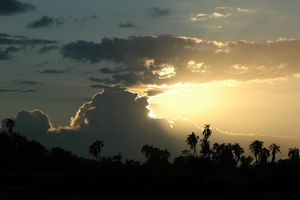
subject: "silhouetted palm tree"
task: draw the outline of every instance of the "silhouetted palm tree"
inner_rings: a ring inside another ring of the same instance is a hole
[[[99,163],[100,161],[100,155],[102,147],[104,147],[104,142],[102,141],[96,140],[94,143],[93,142],[89,148],[89,153],[93,155]]]
[[[191,150],[193,150],[193,155],[196,156],[197,156],[197,153],[196,146],[198,142],[199,136],[195,135],[193,131],[192,134],[188,135],[187,140],[186,138],[186,143],[189,145]]]
[[[266,148],[264,147],[261,151],[259,156],[260,162],[260,164],[266,164],[267,162],[269,156],[270,158],[270,151]]]
[[[289,156],[291,164],[292,163],[298,163],[299,161],[300,156],[299,155],[299,148],[289,148],[288,156]]]
[[[240,160],[241,162],[240,168],[246,169],[250,169],[251,165],[251,163],[253,160],[254,159],[250,156],[246,157],[247,156],[241,156]]]
[[[204,129],[202,135],[203,133],[204,138],[202,138],[206,140],[211,136],[212,132],[209,128],[211,126],[209,125],[211,124],[205,124]]]
[[[201,145],[201,149],[200,152],[204,158],[209,158],[211,150],[210,149],[210,142],[208,140],[204,139],[202,139],[201,142],[200,147]]]
[[[252,153],[253,153],[257,163],[259,160],[259,156],[263,148],[263,142],[261,141],[256,140],[254,141],[249,145],[249,149],[251,152]]]
[[[271,163],[275,163],[275,156],[278,152],[281,153],[280,148],[280,146],[278,144],[274,143],[273,143],[269,146],[269,150],[271,151],[272,158]]]
[[[16,122],[15,122],[13,118],[6,118],[5,123],[5,125],[8,130],[9,134],[12,134],[12,130],[15,125]]]
[[[237,163],[239,161],[241,156],[244,152],[244,149],[237,143],[236,143],[232,145],[232,149],[235,156],[235,159]]]

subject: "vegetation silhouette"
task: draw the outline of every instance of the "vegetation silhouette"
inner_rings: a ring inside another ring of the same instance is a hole
[[[73,194],[105,196],[129,196],[203,198],[238,198],[253,197],[273,194],[277,197],[289,194],[293,197],[299,195],[300,162],[299,147],[289,148],[287,159],[276,160],[276,154],[281,153],[279,144],[271,143],[269,148],[264,147],[264,142],[255,140],[249,144],[249,150],[254,157],[245,154],[244,149],[237,143],[214,143],[211,148],[209,139],[212,135],[209,124],[205,124],[201,141],[194,131],[187,135],[186,144],[189,150],[182,150],[182,154],[171,159],[171,152],[167,149],[161,149],[152,145],[144,144],[140,151],[146,158],[145,162],[127,158],[120,151],[116,155],[100,157],[101,150],[104,146],[104,141],[96,140],[86,149],[95,159],[78,157],[71,152],[60,147],[54,147],[49,150],[35,139],[30,141],[18,132],[14,132],[14,118],[8,118],[5,122],[5,127],[0,134],[0,195],[18,194],[20,200],[30,186],[30,194],[51,195]],[[201,188],[202,192],[197,192],[190,188]],[[197,146],[201,148],[197,153]]]
[[[100,156],[102,148],[103,146],[104,148],[104,142],[102,141],[96,140],[95,142],[90,145],[92,146],[89,146],[89,153],[93,155],[96,159],[99,163],[100,161]]]

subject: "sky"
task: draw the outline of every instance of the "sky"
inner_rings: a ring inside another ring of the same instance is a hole
[[[0,0],[0,120],[14,117],[16,122],[15,130],[29,138],[37,140],[49,148],[60,146],[80,156],[91,157],[88,153],[88,146],[97,139],[104,141],[102,156],[112,156],[121,152],[125,158],[143,159],[140,150],[143,145],[148,144],[163,149],[167,148],[174,157],[180,155],[182,150],[189,148],[185,142],[187,135],[193,132],[201,137],[204,124],[209,124],[212,131],[211,144],[224,142],[239,143],[247,153],[249,144],[256,139],[264,141],[265,148],[275,142],[281,146],[281,158],[287,158],[288,148],[300,147],[300,65],[299,10],[300,2],[296,0],[283,1],[279,0],[239,0],[189,1],[173,0],[157,1],[135,0],[125,1],[119,0],[105,1],[93,0],[85,1],[75,0],[53,1],[30,0]]]

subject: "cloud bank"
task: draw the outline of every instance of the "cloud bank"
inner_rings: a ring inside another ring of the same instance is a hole
[[[244,41],[231,42],[225,43],[214,41],[204,41],[196,38],[192,38],[170,35],[160,35],[158,36],[131,36],[126,39],[118,38],[103,38],[101,43],[88,42],[82,40],[64,45],[61,50],[63,57],[71,59],[80,62],[89,62],[94,63],[107,62],[114,63],[109,67],[103,68],[99,71],[105,74],[111,74],[111,78],[101,78],[93,77],[93,81],[106,85],[112,84],[129,86],[134,85],[145,85],[150,84],[161,85],[165,84],[169,85],[179,83],[203,83],[215,81],[233,80],[243,82],[248,81],[278,79],[299,73],[300,69],[299,65],[300,59],[296,52],[300,51],[300,40],[295,40],[279,39],[276,41],[267,41],[260,43],[251,43]]]

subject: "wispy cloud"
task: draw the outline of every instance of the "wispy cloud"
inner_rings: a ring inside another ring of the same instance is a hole
[[[131,22],[127,22],[125,23],[120,23],[117,25],[121,28],[136,28],[136,25]]]
[[[164,17],[168,16],[172,14],[172,11],[169,9],[162,9],[158,7],[152,7],[148,9],[152,12],[151,15],[151,16],[156,17]]]
[[[46,69],[42,71],[34,71],[37,73],[52,74],[59,74],[68,72],[65,70],[54,70]]]

